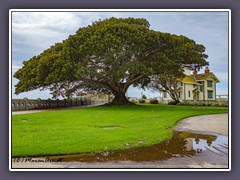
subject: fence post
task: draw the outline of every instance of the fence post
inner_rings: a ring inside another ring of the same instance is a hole
[[[13,98],[11,102],[12,107],[12,111],[13,111],[17,108],[15,108],[16,104],[14,103]]]
[[[48,98],[48,105],[50,109],[51,107],[51,100],[52,99]]]
[[[57,107],[59,107],[59,99],[55,100],[57,101]]]
[[[64,101],[65,107],[67,107],[67,100],[65,98]]]
[[[41,109],[41,99],[40,98],[36,99],[38,100],[38,106],[37,110],[38,108]]]
[[[28,98],[26,97],[22,98],[25,100],[25,110],[28,110]]]
[[[84,98],[83,101],[83,107],[86,103],[86,98]]]
[[[80,106],[82,106],[83,105],[83,101],[81,96],[80,102]]]

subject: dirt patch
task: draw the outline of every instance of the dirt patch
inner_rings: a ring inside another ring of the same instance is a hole
[[[107,129],[118,129],[123,127],[120,126],[95,126],[96,128]]]

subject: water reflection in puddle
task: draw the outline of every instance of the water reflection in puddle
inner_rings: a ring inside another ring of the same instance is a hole
[[[215,135],[197,134],[192,133],[188,132],[175,132],[172,138],[165,142],[151,146],[147,147],[133,148],[133,149],[117,151],[104,152],[93,154],[68,155],[62,156],[52,156],[47,158],[54,160],[60,158],[67,162],[71,161],[86,162],[104,162],[127,161],[133,161],[137,162],[152,161],[166,160],[174,157],[178,158],[186,156],[192,157],[198,153],[202,153],[207,150],[210,154],[222,156],[228,156],[228,137],[226,136]]]

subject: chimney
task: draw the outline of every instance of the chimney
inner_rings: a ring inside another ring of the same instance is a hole
[[[207,66],[205,69],[205,74],[210,72],[210,70]]]
[[[193,75],[197,75],[197,70],[195,68],[193,71]]]

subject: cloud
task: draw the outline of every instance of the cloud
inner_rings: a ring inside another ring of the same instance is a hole
[[[13,12],[12,17],[12,31],[13,51],[21,51],[21,50],[25,51],[28,49],[30,49],[39,53],[50,46],[67,38],[70,34],[74,34],[79,27],[86,26],[90,24],[94,21],[100,17],[95,13],[90,13],[84,12],[80,13],[72,12]]]
[[[21,99],[27,97],[29,99],[35,99],[39,98],[44,99],[52,98],[51,94],[50,96],[50,92],[51,91],[47,90],[44,91],[36,90],[29,92],[25,92],[18,95],[15,95],[14,92],[15,88],[16,87],[12,86],[12,98],[15,99]]]
[[[38,34],[42,35],[49,36],[56,33],[61,31],[64,32],[69,32],[76,28],[82,23],[82,19],[78,16],[77,17],[74,13],[60,12],[13,12],[12,25],[13,29],[13,33],[21,34],[26,35],[26,33],[34,34]],[[53,34],[42,34],[42,32],[49,32]]]
[[[143,94],[148,98],[152,98],[159,97],[161,96],[159,92],[150,90],[145,89],[147,90],[140,89],[132,86],[130,86],[126,94],[128,97],[137,98],[141,98],[142,94]]]
[[[82,19],[74,15],[75,14],[60,12],[62,13],[56,12],[55,13],[49,12],[13,12],[12,19],[12,33],[13,47],[13,51],[16,51],[15,48],[18,50],[25,49],[25,51],[30,48],[36,50],[42,50],[47,48],[55,43],[67,38],[68,35],[75,32],[78,27],[78,25],[82,23]]]
[[[217,86],[217,95],[228,95],[228,89],[224,88],[225,87],[218,87],[218,84]]]
[[[12,74],[14,74],[17,70],[21,68],[21,66],[13,65],[12,66]]]
[[[214,72],[214,73],[216,76],[216,78],[217,76],[221,83],[223,81],[228,82],[228,73],[226,72]]]

